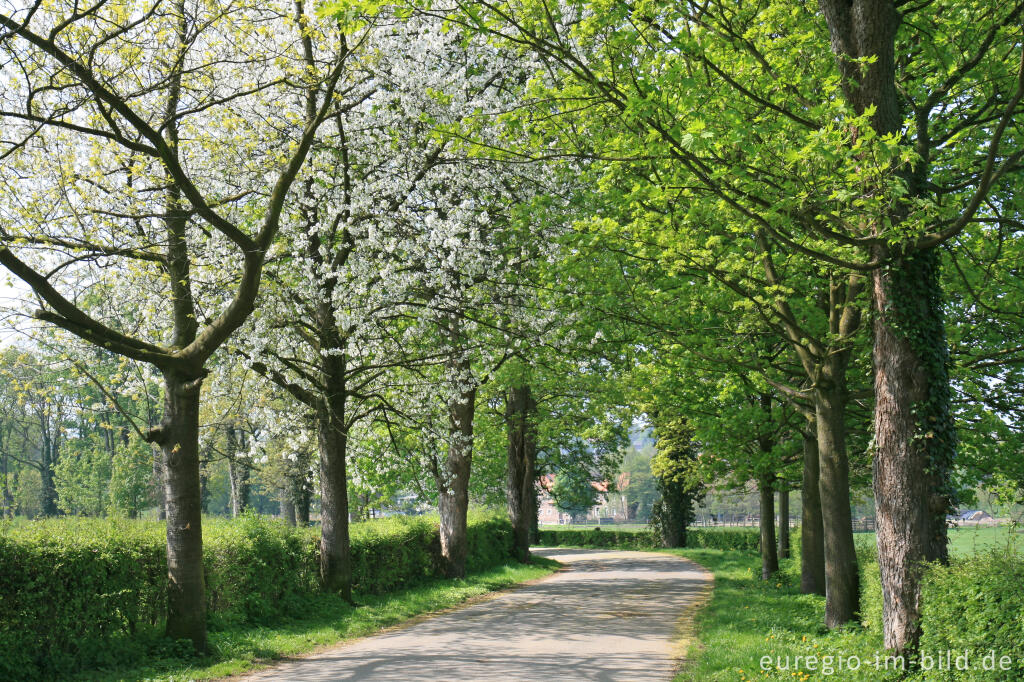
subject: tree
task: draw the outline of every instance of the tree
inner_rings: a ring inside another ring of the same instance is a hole
[[[651,472],[651,462],[656,451],[648,447],[638,451],[631,446],[624,454],[621,469],[624,479],[616,486],[618,493],[622,496],[627,520],[646,521],[650,516],[653,507],[660,495],[655,479]]]
[[[700,496],[703,486],[698,475],[693,471],[696,467],[697,451],[692,439],[693,433],[686,423],[685,418],[670,416],[662,413],[652,415],[657,452],[649,464],[661,496],[652,511],[651,524],[659,534],[665,547],[686,547],[686,528],[694,520],[694,501]]]
[[[1024,4],[1012,3],[997,8],[982,2],[903,9],[893,0],[857,2],[822,0],[821,7],[829,32],[843,98],[859,121],[851,118],[850,162],[862,157],[861,139],[877,137],[870,150],[889,149],[874,178],[859,179],[855,186],[885,200],[859,207],[863,220],[855,232],[879,267],[871,270],[874,316],[875,416],[875,491],[878,546],[884,598],[883,619],[886,646],[901,652],[914,649],[920,636],[919,611],[921,562],[948,560],[945,516],[956,501],[951,479],[956,443],[950,400],[947,341],[943,321],[938,248],[965,232],[976,220],[998,224],[1005,219],[999,208],[1008,188],[997,184],[1004,175],[1019,170],[1024,148],[1005,143],[1024,94],[1024,54],[996,49],[995,45],[1015,43]],[[951,54],[946,45],[963,45],[963,49]],[[939,30],[948,40],[936,41],[934,31]],[[947,141],[960,139],[954,152]]]
[[[22,405],[21,426],[22,455],[19,459],[21,463],[38,471],[40,479],[40,511],[42,516],[56,516],[60,512],[57,479],[65,452],[65,446],[75,407],[75,401],[69,386],[72,382],[61,370],[60,358],[20,354],[10,368],[5,368],[6,377],[15,393],[15,399]],[[35,440],[35,447],[27,445]]]
[[[818,450],[816,426],[811,419],[800,431],[803,451],[803,461],[801,499],[803,511],[801,525],[801,593],[826,595],[826,582],[824,544],[824,531],[821,511],[822,503],[819,486],[820,458]]]
[[[529,550],[531,522],[537,517],[535,488],[536,484],[537,437],[536,428],[536,402],[532,395],[530,385],[526,383],[520,386],[513,385],[507,392],[505,415],[507,434],[507,503],[509,516],[514,530],[514,544],[517,557],[522,562],[528,561],[530,556]]]
[[[283,13],[264,6],[226,6],[178,1],[170,5],[102,3],[81,11],[75,3],[34,4],[23,11],[1,14],[3,58],[18,66],[17,79],[4,92],[2,117],[8,131],[3,176],[8,210],[0,232],[0,263],[29,286],[42,305],[36,316],[113,353],[154,365],[164,378],[164,418],[147,436],[163,448],[166,485],[169,590],[167,635],[191,640],[198,651],[206,648],[199,480],[198,433],[200,394],[208,359],[243,323],[254,307],[265,258],[275,239],[295,180],[321,125],[335,107],[335,87],[343,70],[344,58],[321,64],[312,73],[281,44],[264,40],[258,28],[266,21],[283,25]],[[95,317],[59,291],[97,279],[97,269],[111,259],[166,294],[155,329],[124,329]],[[259,126],[289,93],[292,72],[321,82],[320,96],[298,134],[277,145],[259,146]],[[280,69],[269,68],[268,50],[283,56]],[[200,266],[207,259],[218,261],[214,275]],[[74,161],[82,171],[67,175],[63,164]],[[64,84],[57,92],[49,86],[56,80]]]
[[[554,482],[551,489],[551,493],[557,508],[561,511],[570,515],[576,520],[585,516],[590,509],[597,503],[598,491],[594,484],[591,473],[585,469],[568,468],[555,474]]]

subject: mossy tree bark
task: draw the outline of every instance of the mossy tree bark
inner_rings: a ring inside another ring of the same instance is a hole
[[[867,216],[873,241],[872,260],[880,265],[871,274],[874,343],[875,425],[874,478],[878,550],[883,594],[884,646],[899,653],[913,653],[920,639],[920,580],[923,561],[947,560],[945,516],[956,501],[950,479],[956,448],[947,366],[949,353],[942,318],[938,247],[968,226],[989,192],[993,178],[1019,163],[1019,153],[999,162],[999,143],[1020,102],[1024,84],[1024,60],[1022,56],[1014,91],[1007,91],[987,126],[984,161],[969,160],[970,185],[975,189],[960,215],[931,233],[894,240],[891,229],[907,220],[908,206],[898,203],[884,214]],[[1008,7],[1004,15],[987,14],[992,24],[985,38],[937,84],[929,85],[918,99],[902,97],[897,88],[896,40],[904,17],[893,0],[820,0],[845,97],[856,113],[868,115],[874,134],[906,139],[915,145],[913,163],[891,166],[892,180],[901,182],[905,196],[933,200],[932,157],[939,147],[932,134],[934,111],[948,101],[958,82],[976,75],[1001,26],[1018,26],[1022,6]],[[910,134],[901,130],[909,107],[913,109]]]
[[[883,592],[883,625],[886,647],[900,652],[915,648],[920,636],[920,596],[924,562],[948,562],[946,515],[954,504],[950,478],[956,439],[950,408],[949,384],[946,366],[948,352],[941,316],[937,253],[932,249],[898,258],[896,266],[875,273],[873,294],[876,308],[874,359],[876,391],[874,484],[879,562]]]

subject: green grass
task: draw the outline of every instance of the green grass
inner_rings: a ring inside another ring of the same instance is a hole
[[[93,682],[120,680],[206,680],[246,672],[283,657],[300,655],[321,647],[368,635],[416,616],[452,607],[472,598],[550,574],[560,565],[556,562],[535,556],[533,565],[508,564],[471,575],[462,580],[432,580],[421,585],[387,595],[356,595],[357,607],[352,607],[333,595],[320,595],[311,599],[306,617],[263,627],[243,626],[209,633],[211,654],[204,657],[181,658],[175,656],[174,646],[152,646],[149,659],[135,667],[84,673],[75,679]]]
[[[804,680],[824,677],[822,667],[826,656],[832,656],[832,679],[851,680],[880,680],[888,677],[873,667],[875,653],[882,650],[880,634],[855,626],[831,633],[823,627],[824,598],[814,595],[804,595],[799,592],[798,566],[793,566],[794,560],[783,560],[783,569],[774,581],[766,582],[759,580],[760,558],[752,553],[737,551],[683,549],[666,551],[692,559],[712,571],[716,577],[710,603],[697,614],[698,642],[693,645],[688,654],[690,661],[676,677],[674,682],[766,680]],[[778,670],[774,668],[780,656],[784,668],[787,655],[792,662],[795,656],[818,656],[817,671],[810,672],[807,665],[801,662],[801,674],[793,675],[793,668]],[[838,656],[856,656],[863,661],[860,672],[838,671]],[[762,669],[761,660],[765,655],[773,659],[767,670]]]

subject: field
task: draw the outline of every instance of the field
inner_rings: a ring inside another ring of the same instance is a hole
[[[990,527],[977,526],[949,528],[949,543],[950,555],[954,557],[964,557],[971,556],[986,550],[1007,547],[1011,547],[1016,551],[1024,550],[1024,534],[1021,530],[1005,526]],[[856,533],[854,537],[857,546],[874,546],[876,541],[875,533]]]

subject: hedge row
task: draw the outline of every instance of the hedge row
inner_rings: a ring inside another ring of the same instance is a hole
[[[1008,550],[994,550],[965,559],[954,559],[949,566],[937,566],[930,568],[924,580],[922,594],[922,628],[921,651],[935,656],[936,652],[955,652],[954,657],[966,654],[969,665],[967,671],[951,670],[947,679],[958,680],[1024,680],[1024,555]]]
[[[623,531],[596,529],[576,529],[540,530],[538,539],[541,546],[574,546],[612,548],[633,548],[638,549],[653,548],[658,545],[656,537],[649,531]]]
[[[164,527],[161,523],[86,519],[53,519],[0,529],[0,679],[59,678],[79,669],[107,666],[138,657],[155,639],[137,634],[158,632],[166,616],[166,564]],[[259,623],[302,614],[310,596],[317,591],[318,561],[318,530],[294,529],[279,522],[251,516],[234,521],[204,520],[204,563],[210,628],[215,629],[243,623]],[[353,588],[359,593],[385,593],[440,575],[440,546],[436,519],[389,519],[352,525]],[[470,518],[468,568],[477,571],[512,559],[512,530],[508,521],[497,517]]]
[[[631,531],[623,531],[600,529],[579,530],[571,529],[546,529],[539,532],[539,544],[543,546],[576,546],[591,547],[647,549],[659,547],[661,543],[658,537],[649,530]],[[739,528],[735,529],[717,529],[695,528],[687,530],[686,547],[757,551],[759,544],[759,535],[756,529]]]

